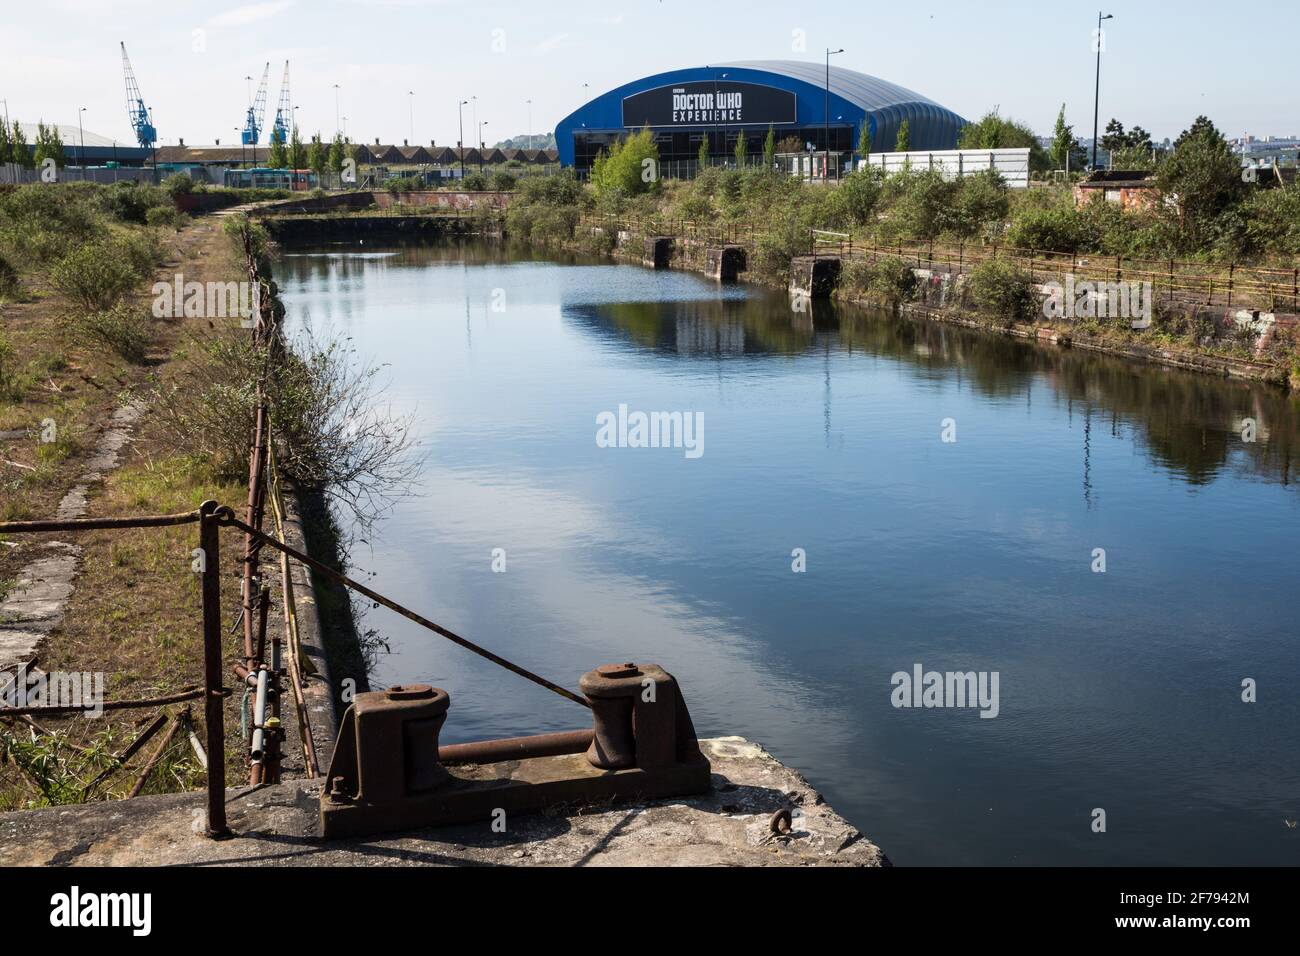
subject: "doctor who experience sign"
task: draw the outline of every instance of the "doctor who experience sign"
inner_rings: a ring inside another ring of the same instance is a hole
[[[796,95],[791,92],[757,84],[726,82],[701,81],[661,87],[632,95],[623,99],[623,124],[625,128],[665,128],[720,124],[763,126],[796,123]]]

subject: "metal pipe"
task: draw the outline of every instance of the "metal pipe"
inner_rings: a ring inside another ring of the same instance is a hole
[[[87,530],[102,530],[168,527],[200,522],[200,511],[192,511],[179,514],[122,518],[87,518],[83,519],[0,522],[0,533],[36,533]]]
[[[193,689],[157,698],[103,702],[92,707],[85,706],[52,706],[38,705],[10,708],[0,708],[0,718],[20,716],[31,714],[47,714],[51,715],[83,713],[90,709],[108,711],[151,708],[201,699],[208,695],[205,689]],[[224,691],[218,688],[217,697],[224,696]]]
[[[438,755],[440,763],[452,765],[457,764],[489,764],[522,759],[583,753],[589,748],[594,738],[594,728],[581,730],[451,745],[440,747]]]
[[[263,667],[257,674],[253,721],[253,730],[250,751],[250,755],[255,763],[260,762],[264,755],[265,750],[264,727],[268,691],[269,671]]]
[[[200,506],[200,549],[205,561],[202,582],[205,689],[205,721],[208,759],[207,778],[208,818],[207,834],[214,839],[229,835],[225,807],[225,784],[223,690],[221,680],[221,648],[222,630],[220,604],[220,570],[218,504],[210,499]]]

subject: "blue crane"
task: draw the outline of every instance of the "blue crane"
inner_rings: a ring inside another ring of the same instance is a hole
[[[151,116],[142,99],[134,73],[123,41],[121,49],[126,88],[127,108],[128,115],[139,145],[144,148],[151,148],[157,140],[156,130],[152,123]]]
[[[270,138],[271,143],[285,144],[289,139],[293,124],[293,118],[291,114],[290,91],[289,60],[286,60],[279,98],[278,106]]]
[[[244,145],[257,145],[262,131],[265,112],[270,63],[267,61],[255,99],[248,108],[245,125],[241,135],[241,140]]]

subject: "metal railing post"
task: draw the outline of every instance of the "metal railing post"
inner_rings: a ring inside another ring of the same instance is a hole
[[[202,595],[204,659],[205,720],[207,752],[208,837],[218,839],[229,835],[225,806],[225,765],[224,700],[222,682],[222,631],[220,601],[220,556],[219,549],[220,527],[214,517],[219,505],[214,501],[206,501],[200,507],[200,550],[203,558],[201,591]]]

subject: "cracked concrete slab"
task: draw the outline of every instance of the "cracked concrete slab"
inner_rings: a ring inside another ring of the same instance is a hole
[[[489,821],[387,836],[324,842],[319,838],[319,780],[228,791],[227,810],[234,838],[215,842],[202,835],[205,800],[201,793],[159,796],[0,815],[0,866],[294,865],[299,866],[889,866],[886,855],[850,823],[838,815],[803,777],[751,742],[736,737],[700,741],[712,765],[712,791],[702,795],[645,803],[595,807],[565,815],[518,815],[508,819],[506,833],[494,833]],[[768,822],[777,810],[791,810],[797,825],[789,835],[773,836]]]
[[[33,560],[20,571],[13,586],[0,603],[0,669],[11,670],[31,661],[36,655],[40,641],[61,623],[64,611],[74,591],[81,547],[71,544],[55,542],[43,546],[59,553]],[[101,435],[78,483],[65,494],[56,510],[57,520],[72,520],[85,516],[88,510],[90,488],[118,465],[121,451],[130,440],[132,428],[142,413],[143,406],[133,403],[118,408],[111,417],[109,425]]]

